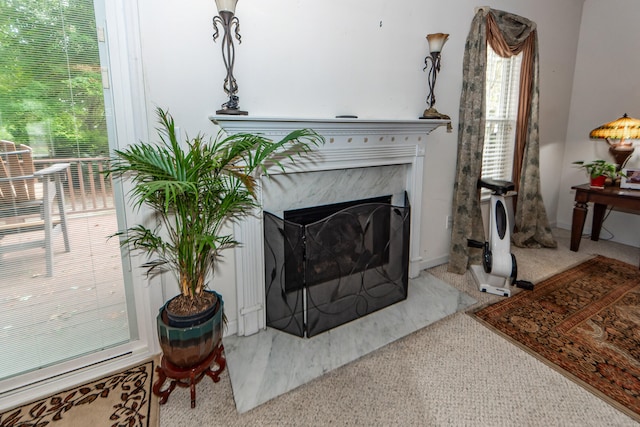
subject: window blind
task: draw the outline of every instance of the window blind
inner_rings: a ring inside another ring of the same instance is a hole
[[[482,177],[507,180],[512,180],[513,159],[515,142],[515,133],[519,93],[520,68],[522,60],[522,54],[508,58],[503,58],[496,54],[489,45],[487,51],[485,133],[482,168]],[[483,197],[489,196],[489,191],[483,188]]]

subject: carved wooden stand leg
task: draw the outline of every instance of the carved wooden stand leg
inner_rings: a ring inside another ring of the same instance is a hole
[[[191,408],[195,408],[196,404],[196,384],[206,375],[212,379],[216,383],[220,380],[219,375],[226,367],[226,358],[222,355],[224,348],[221,343],[205,360],[195,367],[189,368],[181,368],[169,362],[163,355],[160,366],[155,369],[158,375],[158,379],[153,386],[153,393],[161,398],[159,404],[164,404],[168,401],[169,396],[176,386],[185,388],[190,387]],[[173,379],[165,390],[161,390],[167,378]],[[213,371],[210,366],[215,362],[216,367]]]

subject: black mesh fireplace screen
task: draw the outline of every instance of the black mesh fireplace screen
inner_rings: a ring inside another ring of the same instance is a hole
[[[295,335],[310,337],[405,299],[407,295],[410,222],[410,206],[405,193],[405,206],[392,206],[390,196],[285,212],[284,219],[269,213],[264,213],[267,325]]]

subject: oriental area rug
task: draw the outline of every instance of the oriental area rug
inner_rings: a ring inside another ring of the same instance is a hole
[[[159,423],[159,407],[158,398],[152,393],[153,377],[157,361],[153,359],[134,366],[92,382],[73,388],[7,411],[0,414],[0,427],[74,427],[81,426],[102,427],[113,426],[142,427],[157,427]]]
[[[637,267],[600,255],[579,265],[536,284],[533,292],[523,291],[500,302],[478,310],[474,314],[481,322],[614,406],[636,420],[640,422],[640,272]]]

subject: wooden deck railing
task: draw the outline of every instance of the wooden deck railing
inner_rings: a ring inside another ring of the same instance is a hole
[[[109,159],[106,157],[90,157],[86,158],[64,158],[42,159],[33,159],[37,169],[43,168],[55,163],[70,163],[70,167],[67,171],[65,202],[69,213],[87,213],[95,211],[109,210],[114,209],[112,191],[112,182],[110,178],[105,178],[104,171]]]

